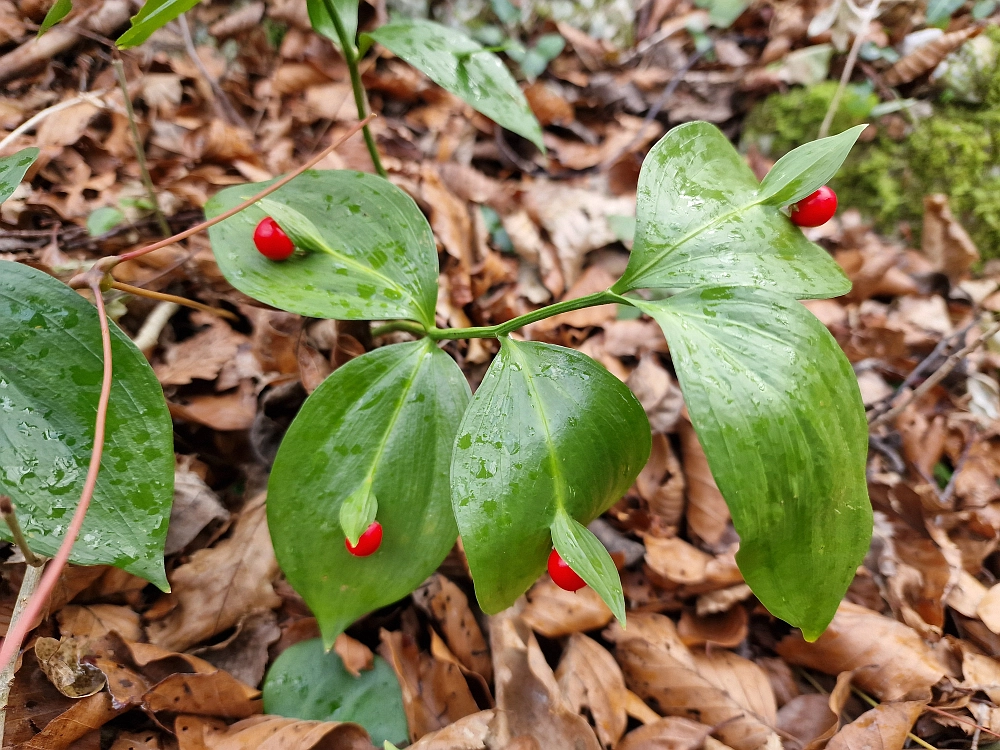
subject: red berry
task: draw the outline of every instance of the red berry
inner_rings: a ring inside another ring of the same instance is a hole
[[[550,576],[554,583],[561,588],[568,591],[576,591],[586,586],[586,582],[563,560],[556,550],[553,549],[549,555],[547,567]]]
[[[265,217],[257,226],[254,232],[254,243],[259,252],[267,258],[273,261],[284,261],[294,253],[295,246],[289,237],[271,217]]]
[[[804,227],[815,227],[823,225],[833,217],[836,211],[838,203],[836,194],[829,186],[824,186],[792,206],[790,217],[794,224]]]
[[[383,535],[383,530],[381,525],[378,521],[374,521],[360,537],[358,541],[357,545],[352,545],[349,539],[345,539],[345,546],[349,553],[357,557],[366,557],[377,551],[381,544]]]

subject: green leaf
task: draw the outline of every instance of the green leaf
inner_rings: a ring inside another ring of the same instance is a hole
[[[349,320],[415,319],[429,327],[434,326],[438,269],[436,244],[426,218],[407,194],[383,178],[356,171],[307,171],[262,201],[288,231],[301,231],[301,227],[286,224],[293,214],[309,222],[326,252],[313,252],[276,263],[259,254],[253,242],[253,231],[266,214],[258,208],[247,209],[209,229],[214,255],[224,276],[236,288],[261,302],[305,316]],[[218,192],[205,206],[206,217],[214,217],[248,199],[271,182],[235,186]]]
[[[0,158],[0,204],[12,195],[19,185],[28,169],[34,162],[40,152],[39,148],[32,147],[23,149],[7,157]]]
[[[481,45],[461,32],[427,20],[413,19],[384,25],[367,35],[427,75],[443,88],[461,98],[478,111],[503,127],[526,138],[544,152],[541,129],[524,96],[513,77],[497,55],[484,49]]]
[[[346,536],[352,545],[357,545],[359,538],[368,528],[376,518],[378,506],[376,497],[372,489],[373,478],[369,475],[355,491],[344,500],[340,508],[339,517],[340,524]]]
[[[469,398],[469,387],[457,364],[429,339],[384,347],[358,357],[335,371],[309,397],[281,443],[269,482],[268,522],[278,560],[291,585],[301,594],[318,619],[325,643],[330,647],[338,634],[358,617],[406,596],[437,568],[455,542],[457,532],[449,507],[449,463],[455,432]],[[347,553],[339,513],[342,502],[371,476],[384,536],[380,548],[370,557],[358,558]]]
[[[88,234],[92,237],[99,236],[109,231],[126,220],[123,212],[117,208],[104,206],[96,209],[87,217],[86,226]]]
[[[927,5],[926,22],[929,26],[943,26],[947,24],[954,12],[964,4],[965,0],[929,0]]]
[[[325,652],[321,639],[313,639],[295,644],[282,652],[269,671],[262,689],[264,713],[305,720],[359,723],[369,733],[374,744],[390,741],[407,742],[408,730],[400,686],[393,670],[382,658],[375,656],[373,668],[354,677],[345,669],[339,656],[333,652]]]
[[[556,513],[551,528],[553,545],[562,558],[602,599],[610,608],[620,623],[624,626],[626,617],[623,590],[616,566],[607,550],[597,537],[584,526],[569,516],[561,507]]]
[[[0,457],[0,494],[11,495],[31,549],[38,554],[52,557],[59,547],[82,490],[92,450],[96,411],[103,372],[103,355],[98,317],[94,306],[76,292],[46,274],[21,264],[0,261]],[[151,367],[126,335],[112,323],[112,357],[114,377],[108,413],[106,441],[95,493],[79,538],[72,550],[71,562],[82,565],[115,565],[168,590],[162,556],[172,500],[174,469],[172,425],[163,394]],[[11,538],[3,526],[0,536]]]
[[[767,203],[779,206],[785,206],[798,202],[824,185],[837,173],[861,133],[868,125],[862,124],[836,135],[806,143],[781,157],[768,173],[761,184],[761,194]]]
[[[38,31],[38,36],[40,36],[66,17],[72,9],[72,0],[57,0],[49,9]]]
[[[312,27],[318,33],[326,37],[340,49],[340,39],[337,33],[335,25],[328,12],[324,0],[307,0],[307,10]],[[353,44],[357,35],[359,0],[331,0],[333,6],[339,17],[348,37]]]
[[[634,303],[657,321],[665,333],[689,413],[717,483],[730,508],[741,543],[736,559],[748,584],[771,613],[802,629],[806,639],[816,639],[830,622],[869,545],[873,519],[866,488],[867,427],[859,389],[850,364],[829,332],[804,306],[789,297],[765,290],[736,287],[689,290],[663,301]]]
[[[131,18],[131,28],[116,40],[116,44],[119,48],[124,49],[138,46],[147,40],[153,33],[192,8],[198,4],[199,0],[146,0],[139,13]]]
[[[639,288],[684,288],[721,285],[742,285],[777,289],[797,298],[820,298],[838,296],[850,290],[850,281],[828,253],[807,239],[776,206],[766,204],[754,175],[738,152],[716,126],[703,122],[691,122],[673,129],[656,144],[644,161],[639,179],[634,246],[624,276],[611,288],[619,293]]]
[[[543,573],[551,547],[551,527],[559,510],[586,525],[622,497],[648,459],[651,439],[646,413],[630,391],[603,367],[578,351],[542,343],[515,341],[505,337],[459,427],[452,464],[452,503],[479,601],[486,613],[495,613],[511,605]]]
[[[696,6],[709,10],[709,20],[711,24],[719,28],[729,28],[750,5],[750,0],[696,0]]]

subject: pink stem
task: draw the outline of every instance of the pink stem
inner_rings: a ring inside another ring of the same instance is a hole
[[[95,282],[91,287],[94,293],[100,322],[103,348],[103,378],[96,416],[94,439],[90,462],[80,500],[65,537],[56,555],[49,564],[38,587],[28,602],[20,618],[12,624],[0,648],[0,664],[6,665],[15,659],[27,634],[35,625],[70,556],[71,550],[80,532],[95,489],[104,445],[108,406],[112,382],[112,358],[110,330],[101,290]]]

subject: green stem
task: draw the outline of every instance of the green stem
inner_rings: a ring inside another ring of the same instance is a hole
[[[339,14],[333,4],[332,0],[323,0],[326,9],[335,27],[341,45],[342,53],[349,70],[351,83],[359,119],[363,119],[368,116],[365,91],[358,68],[358,54],[353,40],[349,38]],[[364,139],[377,173],[383,178],[387,177],[387,172],[382,164],[375,141],[368,125],[364,125],[363,130]]]
[[[419,336],[424,336],[427,332],[421,324],[412,321],[400,320],[384,324],[376,327],[371,330],[371,336],[375,338],[390,333],[399,331],[406,332]]]

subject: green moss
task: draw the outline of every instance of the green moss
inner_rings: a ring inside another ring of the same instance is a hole
[[[855,207],[875,221],[878,230],[892,234],[902,221],[908,222],[919,239],[925,194],[946,193],[953,209],[973,238],[985,258],[1000,257],[1000,63],[983,72],[981,105],[937,103],[931,116],[921,119],[904,140],[893,141],[882,126],[873,142],[859,143],[831,185],[838,193],[842,207]],[[747,116],[743,145],[755,144],[772,159],[815,137],[837,84],[829,82],[770,96]],[[865,120],[872,109],[869,100],[856,97],[834,117],[833,134]],[[992,26],[986,33],[1000,42],[1000,29]]]

